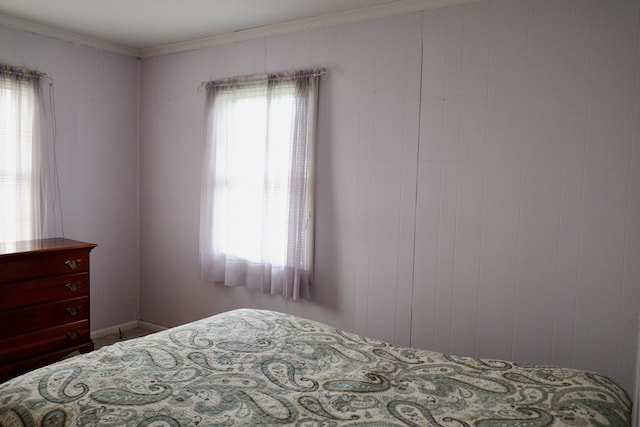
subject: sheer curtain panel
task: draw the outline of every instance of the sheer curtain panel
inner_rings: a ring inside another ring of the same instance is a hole
[[[314,186],[314,160],[318,79],[325,70],[312,70],[247,77],[206,83],[206,137],[201,200],[200,241],[201,278],[205,281],[221,283],[228,286],[241,286],[288,298],[310,298],[309,287],[313,280]]]
[[[46,200],[48,200],[47,151],[44,145],[42,124],[43,104],[39,81],[47,76],[37,72],[8,66],[0,65],[0,242],[9,242],[43,237],[47,232]]]

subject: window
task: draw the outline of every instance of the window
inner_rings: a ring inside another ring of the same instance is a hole
[[[315,130],[318,76],[324,71],[304,71],[205,83],[207,94],[207,125],[201,205],[200,244],[201,277],[205,281],[219,282],[229,286],[242,286],[292,298],[308,297],[312,277],[314,223],[313,219]]]
[[[39,84],[40,74],[5,66],[0,66],[0,242],[9,242],[40,237],[43,230],[41,203],[42,195],[40,134],[39,123]]]

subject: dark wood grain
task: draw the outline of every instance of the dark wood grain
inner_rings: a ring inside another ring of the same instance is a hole
[[[74,351],[87,352],[94,349],[90,336],[90,283],[89,276],[90,262],[89,253],[97,245],[63,238],[53,238],[0,244],[0,381],[55,361]]]

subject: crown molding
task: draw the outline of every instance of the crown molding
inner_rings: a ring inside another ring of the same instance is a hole
[[[326,15],[259,27],[208,37],[154,47],[138,49],[80,35],[39,24],[0,14],[0,26],[28,32],[110,52],[131,57],[140,58],[159,56],[206,48],[215,46],[301,31],[309,30],[397,15],[476,2],[482,0],[405,0],[397,2]]]
[[[399,15],[432,9],[476,2],[482,0],[405,0],[398,2],[309,18],[233,32],[209,37],[155,47],[140,49],[140,58],[166,55],[243,41],[295,32],[302,31],[368,20],[388,16]]]
[[[72,44],[90,47],[109,52],[122,55],[138,58],[140,57],[140,51],[136,49],[76,34],[51,27],[26,21],[13,17],[0,14],[0,26],[16,30],[28,32],[73,43]]]

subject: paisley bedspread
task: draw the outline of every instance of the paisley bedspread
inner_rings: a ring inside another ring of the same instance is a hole
[[[0,426],[259,426],[286,425],[310,427],[349,426],[538,426],[556,425],[581,426],[630,426],[631,404],[626,393],[606,377],[593,373],[545,366],[453,356],[395,346],[338,330],[320,323],[270,311],[242,309],[225,313],[151,335],[106,347],[91,353],[71,358],[0,384]]]

